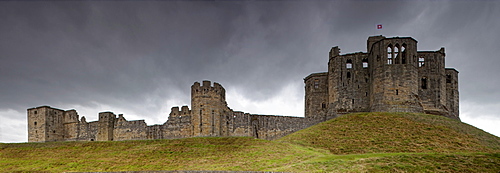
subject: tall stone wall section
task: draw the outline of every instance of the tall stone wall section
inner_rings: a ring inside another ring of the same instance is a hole
[[[448,116],[455,119],[459,119],[459,99],[458,78],[458,73],[460,73],[456,70],[451,68],[447,68],[445,71],[446,75],[446,93],[447,100],[446,104],[448,109],[451,112]]]

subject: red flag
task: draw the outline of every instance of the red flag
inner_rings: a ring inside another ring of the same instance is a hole
[[[382,29],[382,24],[378,24],[377,27],[377,29]]]

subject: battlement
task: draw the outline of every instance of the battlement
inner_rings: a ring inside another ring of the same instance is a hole
[[[175,106],[177,107],[172,107],[171,110],[171,114],[170,112],[169,116],[174,117],[189,116],[191,113],[191,111],[188,106],[182,106],[180,110],[179,111],[179,107]]]
[[[192,88],[191,94],[192,98],[199,97],[207,98],[211,97],[215,97],[220,99],[220,101],[225,101],[225,89],[218,83],[214,82],[212,87],[211,82],[211,81],[204,80],[206,81],[202,81],[202,85],[201,86],[199,82],[195,82],[192,86],[191,88]]]

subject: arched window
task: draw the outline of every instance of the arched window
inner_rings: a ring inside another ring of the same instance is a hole
[[[363,68],[367,68],[368,66],[368,58],[367,60],[366,58],[362,60],[362,66]]]
[[[346,62],[346,67],[347,69],[351,69],[352,67],[352,60],[350,59],[349,58]]]
[[[447,76],[446,74],[446,83],[451,83],[452,79],[452,76],[448,74]],[[36,125],[36,124],[35,123],[35,125]]]
[[[427,82],[427,78],[425,77],[424,76],[421,80],[421,88],[423,89],[427,89],[427,84],[428,86]]]
[[[399,53],[399,49],[397,44],[394,48],[393,55],[394,53],[394,59],[393,57],[394,61],[394,64],[399,64],[399,61],[400,57],[398,57]]]
[[[37,124],[37,122],[34,122],[35,127]]]
[[[391,46],[390,45],[387,49],[387,64],[392,64],[393,60],[393,55]]]
[[[401,62],[402,64],[406,64],[407,62],[406,47],[405,49],[406,45],[407,44],[403,44],[401,48],[401,53],[402,51],[401,56]]]

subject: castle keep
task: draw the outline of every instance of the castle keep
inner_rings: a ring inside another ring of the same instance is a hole
[[[339,47],[333,47],[329,52],[328,72],[310,74],[304,79],[305,85],[305,117],[322,117],[329,119],[341,114],[357,112],[413,112],[433,114],[459,119],[458,71],[452,68],[445,68],[445,52],[444,47],[437,51],[417,51],[417,41],[410,37],[401,37],[387,38],[383,36],[372,36],[367,39],[367,52],[359,52],[340,55]]]
[[[148,126],[143,120],[133,121],[126,120],[122,114],[118,116],[111,112],[100,112],[98,121],[87,122],[84,116],[80,119],[75,110],[64,110],[44,106],[28,109],[28,142],[63,141],[97,141],[159,139],[169,139],[208,136],[247,136],[264,139],[272,140],[346,113],[361,112],[411,112],[426,113],[445,116],[450,118],[459,119],[458,98],[458,71],[450,68],[445,68],[445,53],[443,48],[437,51],[417,51],[417,41],[409,37],[402,37],[386,38],[382,36],[371,36],[367,42],[367,52],[359,52],[340,55],[339,47],[333,47],[329,54],[328,72],[314,73],[304,78],[305,88],[305,117],[294,117],[267,115],[258,115],[235,111],[229,108],[225,100],[225,90],[220,84],[207,81],[201,83],[195,82],[191,87],[191,110],[188,106],[176,107],[172,108],[167,120],[164,124]]]

